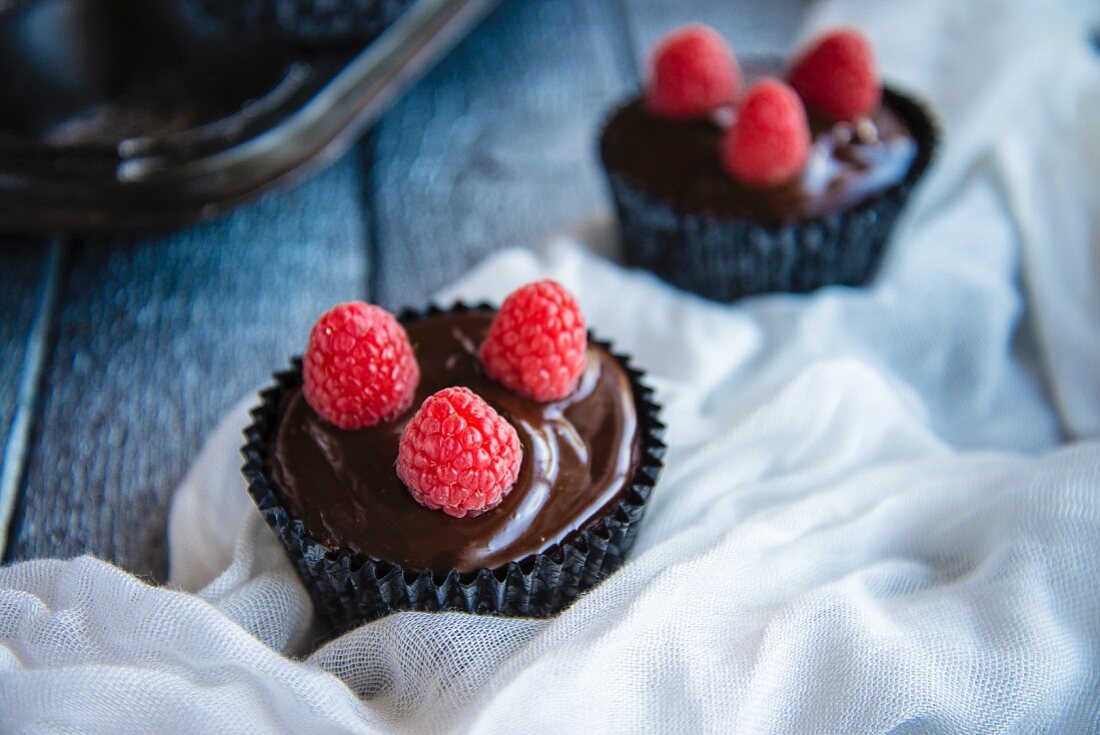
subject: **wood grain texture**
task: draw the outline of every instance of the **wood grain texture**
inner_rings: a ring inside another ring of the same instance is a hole
[[[509,245],[533,245],[550,233],[605,206],[606,199],[594,149],[598,128],[610,105],[634,85],[618,3],[586,0],[511,0],[502,4],[483,24],[384,118],[377,129],[372,176],[377,237],[377,296],[390,307],[420,303],[490,253]]]
[[[153,579],[165,578],[165,520],[169,495],[218,418],[300,350],[313,319],[334,302],[364,295],[367,269],[360,166],[354,154],[298,189],[269,196],[218,221],[161,237],[89,241],[75,246],[62,287],[51,358],[43,380],[42,411],[9,546],[9,559],[93,553]]]
[[[0,236],[0,271],[3,275],[3,286],[0,290],[0,453],[0,550],[6,545],[8,528],[22,479],[29,442],[30,429],[37,406],[37,399],[43,361],[48,348],[49,329],[61,260],[60,255],[65,244],[56,238],[51,241]]]
[[[28,338],[43,294],[47,273],[49,244],[41,240],[0,235],[0,272],[2,276],[0,291],[0,438],[7,436],[16,407],[16,397],[22,373]]]

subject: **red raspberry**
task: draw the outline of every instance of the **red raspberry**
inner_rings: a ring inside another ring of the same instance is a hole
[[[881,85],[871,44],[865,36],[855,28],[836,29],[819,37],[801,52],[791,66],[789,80],[808,106],[838,120],[854,121],[871,114],[879,107],[881,95]]]
[[[400,441],[397,463],[397,474],[417,502],[432,509],[439,509],[454,517],[474,516],[496,507],[511,490],[518,476],[522,458],[522,449],[515,428],[474,392],[464,387],[450,387],[442,390],[427,398],[406,427]]]
[[[317,413],[341,429],[358,429],[393,419],[410,407],[420,376],[419,368],[405,330],[392,314],[379,307],[361,302],[350,302],[338,305],[322,315],[311,330],[303,361],[303,390],[306,400]]]
[[[563,286],[551,279],[525,285],[508,296],[493,321],[488,334],[480,349],[480,359],[486,373],[512,391],[539,402],[562,399],[574,391],[586,364],[587,337],[585,320],[575,299]]]
[[[647,87],[647,102],[652,111],[663,118],[682,119],[704,116],[725,105],[731,105],[736,101],[741,81],[739,68],[731,49],[717,31],[703,24],[691,24],[668,33],[656,46],[651,56]]]
[[[747,93],[735,123],[726,134],[722,152],[725,165],[732,176],[748,184],[762,186],[776,185],[793,177],[803,169],[809,154],[810,132],[803,104],[795,92],[785,84],[775,79],[765,78],[753,85]]]

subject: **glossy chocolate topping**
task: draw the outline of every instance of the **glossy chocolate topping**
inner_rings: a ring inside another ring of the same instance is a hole
[[[412,569],[428,568],[438,573],[498,567],[542,551],[587,527],[614,505],[628,486],[639,458],[639,430],[631,383],[626,371],[604,347],[589,344],[587,367],[576,392],[562,401],[540,404],[512,393],[483,375],[475,352],[490,326],[493,312],[480,311],[432,316],[406,325],[423,373],[412,409],[394,422],[356,431],[342,431],[322,420],[305,401],[300,389],[292,390],[282,400],[281,415],[267,458],[267,469],[274,488],[315,539],[334,550],[342,548]],[[466,386],[478,393],[517,428],[524,454],[517,484],[498,507],[479,516],[457,519],[417,504],[394,473],[400,435],[414,411],[428,395],[449,386]]]
[[[723,167],[720,145],[726,127],[716,118],[684,122],[664,119],[650,112],[642,99],[636,99],[617,111],[604,130],[601,146],[605,164],[617,175],[682,212],[695,212],[728,219],[748,219],[771,225],[817,217],[852,206],[904,180],[916,156],[919,145],[903,121],[884,103],[871,119],[871,125],[836,124],[811,114],[813,141],[810,158],[801,176],[775,187],[760,188],[739,183]],[[781,68],[774,64],[753,64],[743,68],[748,82],[765,74],[781,76]]]

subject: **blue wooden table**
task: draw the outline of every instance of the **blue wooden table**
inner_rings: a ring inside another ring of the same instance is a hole
[[[0,440],[0,530],[5,561],[93,553],[155,581],[166,578],[166,518],[170,495],[219,417],[300,351],[314,318],[335,302],[359,297],[392,308],[425,304],[431,294],[496,249],[536,243],[545,235],[608,205],[594,153],[598,127],[609,106],[636,88],[647,50],[666,29],[698,19],[719,27],[740,54],[784,51],[793,43],[803,11],[802,0],[507,0],[415,87],[340,161],[304,184],[265,197],[213,222],[159,235],[40,239],[0,235]]]

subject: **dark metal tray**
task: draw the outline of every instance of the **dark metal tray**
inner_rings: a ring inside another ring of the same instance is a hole
[[[211,216],[337,158],[401,91],[464,35],[498,0],[416,0],[388,29],[368,44],[306,46],[271,37],[209,34],[189,23],[175,0],[18,0],[5,12],[0,0],[0,230],[84,232],[168,226]]]

